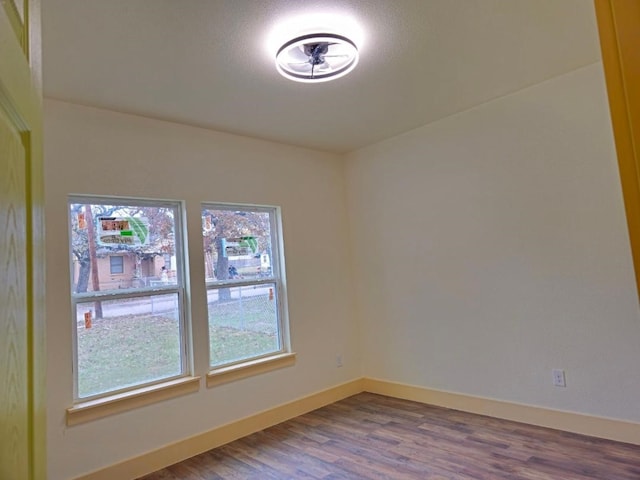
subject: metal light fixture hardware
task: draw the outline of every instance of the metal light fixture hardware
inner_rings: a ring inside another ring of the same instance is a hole
[[[359,61],[358,49],[355,43],[347,37],[328,33],[317,33],[297,37],[287,42],[281,46],[276,55],[276,66],[279,72],[285,77],[298,82],[315,83],[337,79],[351,72]]]

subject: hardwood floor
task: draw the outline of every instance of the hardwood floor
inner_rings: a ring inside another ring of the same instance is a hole
[[[368,393],[362,393],[249,436],[144,477],[143,480],[296,479],[337,479],[485,480],[640,480],[640,446],[636,446],[476,415]]]

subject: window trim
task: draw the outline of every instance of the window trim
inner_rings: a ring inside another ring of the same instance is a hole
[[[135,397],[146,392],[162,390],[175,384],[181,385],[180,379],[193,379],[193,355],[191,333],[192,329],[187,287],[188,283],[187,269],[188,261],[186,230],[186,213],[185,202],[181,200],[151,199],[149,198],[70,194],[67,198],[67,207],[68,231],[70,299],[71,303],[73,405],[69,410],[68,415],[77,406],[96,404],[110,404],[112,398],[121,398]],[[81,303],[143,297],[149,297],[176,294],[179,315],[180,351],[180,374],[83,397],[79,397],[78,341],[77,330],[77,305]],[[107,291],[74,293],[74,265],[73,248],[71,240],[72,223],[70,208],[71,204],[114,205],[145,207],[170,208],[174,210],[174,235],[176,263],[176,283],[140,288],[121,289]]]
[[[226,383],[232,382],[238,380],[294,365],[296,360],[296,353],[292,352],[285,352],[277,354],[270,354],[266,356],[254,358],[250,360],[232,364],[210,370],[206,378],[207,387],[211,388]]]
[[[66,410],[66,426],[72,426],[124,412],[136,408],[198,391],[200,387],[200,376],[184,376],[176,379],[164,381],[158,384],[149,385],[124,392],[112,394],[95,399],[83,401],[75,404]]]
[[[284,240],[282,226],[282,215],[280,206],[216,202],[200,202],[201,217],[204,210],[248,211],[269,214],[269,219],[271,250],[271,276],[252,280],[243,279],[205,280],[206,296],[210,290],[268,284],[275,284],[276,307],[280,350],[216,365],[212,364],[211,347],[208,348],[208,357],[209,373],[207,377],[207,386],[212,386],[289,365],[295,361],[295,355],[292,351],[291,344],[288,310],[284,252]],[[207,304],[207,327],[209,331],[209,341],[211,341],[208,318],[209,312]]]

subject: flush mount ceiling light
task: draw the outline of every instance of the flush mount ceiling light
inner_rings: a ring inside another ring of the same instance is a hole
[[[276,66],[279,72],[285,77],[295,81],[310,83],[317,83],[336,79],[345,75],[352,71],[358,63],[359,56],[356,44],[347,37],[329,33],[319,33],[299,36],[288,41],[281,46],[276,55]]]

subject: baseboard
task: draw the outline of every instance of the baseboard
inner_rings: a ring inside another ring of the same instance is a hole
[[[185,439],[162,448],[124,461],[78,478],[75,480],[131,480],[256,432],[364,391],[504,419],[602,438],[640,445],[640,423],[587,415],[444,391],[370,378],[361,378],[324,390],[222,426],[201,434]]]
[[[131,480],[181,461],[203,452],[222,445],[319,408],[364,391],[362,385],[364,379],[357,379],[310,395],[222,426],[201,434],[185,439],[162,448],[133,458],[77,478],[76,480]]]
[[[363,378],[363,390],[369,392],[473,413],[576,433],[628,443],[640,445],[640,423],[631,422],[564,411],[462,394],[430,389],[422,387],[369,378]]]

